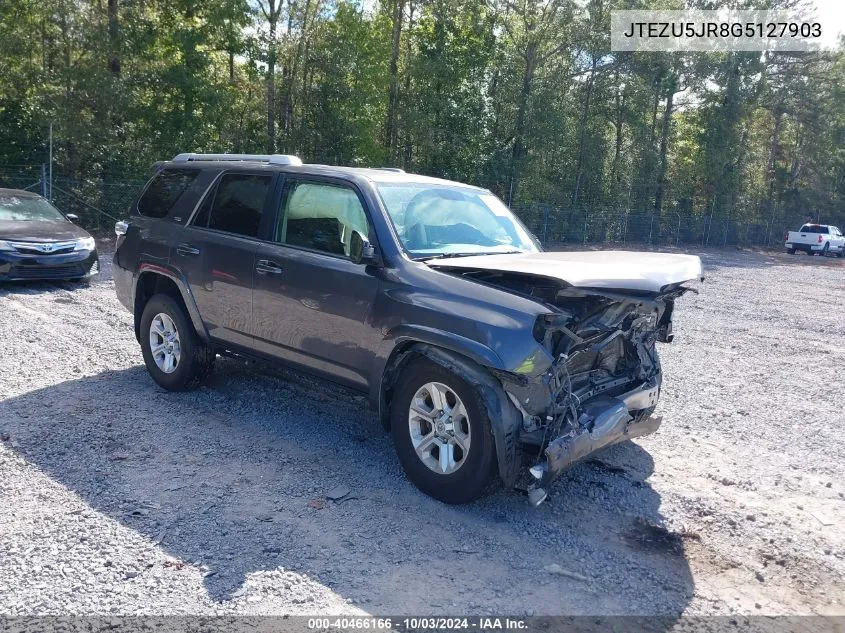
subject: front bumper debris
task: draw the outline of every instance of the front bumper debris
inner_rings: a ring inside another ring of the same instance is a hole
[[[662,417],[650,415],[640,419],[633,419],[622,402],[608,403],[606,409],[596,421],[596,425],[593,430],[582,429],[575,433],[557,438],[550,443],[545,452],[547,467],[541,482],[548,483],[555,477],[589,455],[607,446],[656,432],[662,421]]]
[[[536,480],[528,494],[533,505],[539,505],[547,496],[544,488],[558,476],[586,457],[608,446],[656,432],[662,421],[662,417],[650,414],[659,396],[659,381],[649,385],[645,385],[614,398],[598,398],[587,403],[582,407],[578,425],[548,443],[543,454],[545,460],[530,468],[530,474]]]

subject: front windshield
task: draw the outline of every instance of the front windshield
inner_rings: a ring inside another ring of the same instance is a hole
[[[12,194],[0,194],[0,220],[17,221],[48,221],[65,220],[64,216],[44,198],[24,196]]]
[[[428,257],[516,252],[537,252],[540,246],[523,225],[501,201],[489,192],[464,187],[422,183],[377,183],[377,188],[405,248],[413,257],[423,259]]]

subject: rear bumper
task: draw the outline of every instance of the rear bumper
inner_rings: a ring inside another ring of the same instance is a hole
[[[785,245],[786,250],[792,250],[810,253],[814,253],[823,251],[825,245],[824,243],[818,244],[820,243],[807,244],[791,242],[786,242]],[[840,253],[845,247],[830,245],[829,248],[829,253]]]
[[[134,303],[133,289],[134,283],[134,276],[132,272],[122,267],[119,260],[117,252],[116,252],[113,259],[112,273],[116,294],[118,299],[123,306],[131,312],[133,311]]]
[[[54,255],[32,255],[13,252],[0,252],[0,281],[66,280],[77,280],[89,278],[99,273],[99,262],[97,250],[91,251],[75,251],[70,253]]]
[[[805,244],[799,243],[789,242],[785,243],[785,250],[790,250],[806,252],[812,252],[819,249],[814,248],[816,245]]]

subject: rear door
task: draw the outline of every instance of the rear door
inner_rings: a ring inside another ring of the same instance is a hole
[[[213,174],[194,168],[166,168],[156,173],[150,181],[134,206],[129,231],[117,253],[122,265],[128,266],[130,262],[150,263],[161,265],[167,264],[171,256],[173,239],[182,229],[180,225],[195,206],[213,178]]]
[[[349,246],[353,230],[375,243],[364,202],[352,185],[342,180],[287,176],[271,234],[272,242],[260,244],[255,258],[254,327],[255,344],[263,353],[297,364],[355,387],[366,387],[374,358],[371,350],[381,338],[380,332],[370,326],[370,317],[379,282],[372,267],[352,262],[349,257]]]
[[[243,346],[251,346],[250,328],[252,316],[252,296],[254,277],[254,257],[258,247],[262,226],[272,205],[272,194],[276,176],[266,172],[228,171],[221,174],[215,184],[210,188],[174,250],[174,263],[184,271],[202,317],[211,337],[218,341]]]

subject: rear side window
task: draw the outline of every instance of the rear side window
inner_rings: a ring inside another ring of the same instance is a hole
[[[145,217],[160,218],[166,217],[175,204],[186,190],[191,186],[199,172],[194,170],[166,169],[159,172],[152,181],[137,203],[138,212]]]
[[[215,190],[204,201],[193,224],[197,226],[202,226],[212,229],[249,237],[258,237],[261,217],[272,182],[272,176],[266,175],[238,174],[232,173],[222,176]]]
[[[803,226],[799,232],[804,233],[824,234],[828,234],[828,226],[823,226],[807,224]]]

